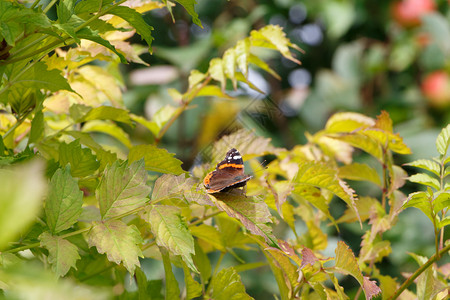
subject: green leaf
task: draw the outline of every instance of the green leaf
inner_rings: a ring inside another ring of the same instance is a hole
[[[210,96],[227,99],[230,100],[235,99],[228,95],[229,94],[224,93],[222,89],[216,86],[212,85],[207,85],[203,87],[198,91],[196,96],[198,97],[205,96]]]
[[[417,173],[419,174],[413,174],[413,175],[409,177],[409,181],[421,184],[432,187],[437,190],[440,190],[440,183],[438,179],[434,178],[427,174],[421,173]]]
[[[93,227],[88,235],[88,241],[89,247],[95,246],[100,254],[106,254],[109,261],[114,262],[118,264],[122,263],[129,272],[134,275],[135,266],[140,266],[138,257],[143,257],[139,244],[143,242],[139,231],[134,224],[129,226],[119,220],[109,220],[105,222],[93,222]]]
[[[171,264],[169,254],[165,248],[160,248],[161,256],[162,256],[165,276],[165,299],[180,299],[180,291],[178,283],[173,273]]]
[[[407,202],[403,203],[403,208],[414,207],[420,209],[431,221],[434,225],[434,215],[432,207],[432,202],[431,204],[432,198],[425,192],[417,192],[409,194]]]
[[[65,23],[70,19],[74,12],[74,6],[76,1],[74,0],[63,0],[62,2],[61,0],[57,6],[57,10],[58,22],[61,23]]]
[[[273,274],[277,282],[280,293],[282,299],[289,299],[293,289],[296,284],[297,286],[297,281],[299,274],[297,270],[299,266],[295,266],[289,258],[284,253],[277,249],[273,248],[267,248],[269,249],[264,249],[263,253],[266,257]],[[260,246],[266,248],[265,246],[260,244]]]
[[[92,174],[99,167],[99,163],[96,159],[89,148],[82,148],[78,139],[69,144],[61,143],[59,147],[59,162],[62,167],[65,167],[69,163],[71,167],[71,173],[73,177],[84,177]]]
[[[381,185],[381,181],[379,176],[376,170],[366,164],[352,163],[352,164],[341,166],[339,169],[339,177],[344,179],[355,180],[364,180],[372,182],[379,186]]]
[[[433,204],[434,212],[437,213],[442,210],[448,208],[450,208],[450,192],[444,192],[444,191],[437,194],[435,194]]]
[[[41,109],[35,115],[31,123],[30,135],[29,137],[28,144],[35,143],[39,142],[44,136],[45,135],[44,128],[45,130],[44,123],[44,115]]]
[[[248,72],[248,64],[249,60],[251,43],[249,38],[245,38],[245,39],[238,41],[235,47],[236,59],[237,64],[244,77],[247,78]]]
[[[185,281],[186,293],[186,299],[190,300],[191,299],[196,298],[202,295],[202,288],[201,284],[194,280],[194,279],[191,274],[190,270],[185,263],[182,263]]]
[[[358,266],[358,264],[353,252],[343,241],[339,241],[337,247],[335,251],[336,255],[335,266],[338,272],[345,274],[349,274],[355,278],[360,284],[366,296],[366,299],[370,299],[380,293],[382,291],[376,285],[374,281],[371,281],[363,276]]]
[[[129,135],[120,127],[113,122],[107,121],[96,120],[94,121],[90,121],[84,124],[82,130],[84,132],[100,132],[111,136],[115,138],[128,148],[131,148],[132,146]]]
[[[78,181],[71,176],[70,171],[70,167],[66,165],[65,169],[58,169],[52,177],[49,186],[49,190],[45,206],[45,209],[47,224],[52,233],[55,234],[71,227],[77,220],[82,211],[83,199],[83,192],[79,190]]]
[[[438,136],[436,142],[437,151],[443,156],[445,156],[447,155],[447,151],[449,147],[450,143],[450,125],[447,125],[447,127],[443,128],[439,135]]]
[[[141,14],[136,11],[135,10],[125,6],[117,6],[108,11],[108,13],[118,16],[126,21],[135,28],[137,33],[144,39],[150,47],[153,39],[151,32],[154,29],[146,23],[143,18]]]
[[[215,227],[204,224],[200,224],[199,226],[191,227],[190,230],[193,236],[204,241],[206,243],[207,243],[211,245],[216,249],[220,251],[226,252],[226,246],[223,242],[223,238],[220,233]]]
[[[246,293],[244,284],[242,283],[239,275],[233,267],[231,267],[222,270],[213,277],[208,287],[208,294],[210,299],[220,300],[241,299],[254,299]]]
[[[222,59],[218,58],[215,58],[210,61],[208,71],[212,79],[213,79],[220,82],[222,91],[226,90],[225,89],[226,83],[226,79],[222,62]]]
[[[51,27],[50,21],[44,13],[35,11],[35,10],[14,4],[8,1],[0,1],[0,41],[4,38],[8,45],[15,46],[15,41],[24,31],[29,32],[37,32],[42,29]]]
[[[174,157],[173,158],[174,154],[168,152],[164,149],[160,149],[153,145],[139,145],[130,149],[128,159],[130,163],[140,159],[144,158],[145,162],[145,166],[146,170],[177,175],[179,175],[185,172],[181,167],[182,162]]]
[[[75,119],[78,123],[85,122],[93,120],[110,120],[119,122],[127,124],[132,126],[133,124],[128,111],[126,110],[108,106],[101,106],[94,108],[90,109],[81,119]]]
[[[434,298],[441,290],[446,287],[435,277],[436,271],[434,265],[426,269],[417,279],[417,299],[422,300],[434,299]],[[417,255],[413,253],[409,253],[416,261],[420,266],[427,262],[428,259],[425,257]]]
[[[300,197],[310,203],[315,207],[325,214],[329,220],[331,220],[333,224],[335,224],[335,220],[329,211],[329,201],[324,197],[319,189],[312,186],[309,186],[305,184],[297,184],[291,196],[298,202],[302,204],[299,198]],[[350,211],[355,212],[355,209]],[[355,221],[359,219],[356,218]],[[358,213],[359,215],[359,210]]]
[[[190,269],[198,273],[191,256],[195,253],[194,246],[194,240],[189,230],[185,221],[181,215],[180,209],[174,206],[160,205],[154,205],[150,207],[147,207],[145,211],[142,215],[142,217],[148,224],[149,222],[153,235],[155,236],[157,245],[165,248],[175,255],[180,255],[185,263],[188,265]]]
[[[195,254],[193,257],[194,262],[196,266],[199,271],[201,279],[201,282],[208,282],[212,272],[211,263],[207,255],[200,246],[198,242],[198,241],[195,240]]]
[[[12,241],[35,220],[39,213],[42,206],[42,201],[47,185],[42,173],[42,166],[36,162],[25,164],[19,168],[7,169],[0,169],[0,201],[0,250],[4,249],[7,244]]]
[[[198,17],[198,14],[195,12],[194,5],[197,4],[196,0],[176,0],[174,1],[182,5],[193,19],[194,24],[198,25],[199,27],[203,28],[201,22]]]
[[[421,168],[429,171],[433,173],[438,176],[440,176],[440,165],[436,162],[432,160],[424,159],[420,159],[404,165],[411,166]]]
[[[360,220],[359,214],[356,208],[354,192],[346,183],[338,178],[337,172],[333,167],[326,164],[312,161],[305,161],[307,160],[298,162],[299,169],[296,176],[293,181],[294,184],[299,185],[309,185],[328,190],[346,202],[349,208],[353,209],[359,220]]]
[[[234,47],[229,49],[224,52],[222,60],[223,62],[223,69],[224,73],[227,77],[231,79],[233,86],[234,90],[235,89],[237,88],[237,84],[235,76],[236,68],[236,55]]]
[[[58,236],[54,236],[47,232],[43,232],[39,237],[41,247],[45,247],[49,252],[48,260],[52,266],[52,269],[55,274],[62,277],[69,271],[72,267],[76,269],[76,261],[80,259],[78,252],[78,248],[73,244],[66,240]]]
[[[9,84],[15,88],[24,88],[31,87],[35,89],[42,89],[47,90],[53,92],[61,90],[66,90],[74,92],[70,86],[67,81],[61,74],[60,70],[54,69],[48,70],[48,66],[43,62],[38,62],[21,75],[16,78]]]
[[[443,218],[438,224],[437,229],[443,228],[444,227],[450,225],[450,216],[447,216]]]
[[[214,196],[210,195],[210,198],[217,207],[231,217],[240,220],[246,229],[247,229],[252,233],[264,237],[270,245],[277,245],[276,239],[272,233],[272,228],[266,224],[272,223],[270,212],[266,203],[256,197],[248,197],[244,195],[230,192],[231,193],[215,194]]]
[[[294,49],[300,50],[300,48],[290,42],[285,33],[281,27],[277,25],[268,25],[259,30],[254,30],[250,33],[251,35],[250,39],[252,46],[256,46],[263,47],[271,49],[275,49],[279,51],[284,57],[298,64],[301,64],[300,61],[293,57],[292,53],[290,52],[289,47],[296,48]]]
[[[96,197],[99,203],[102,219],[112,218],[142,206],[147,200],[150,189],[146,184],[147,177],[147,173],[144,168],[144,164],[142,160],[135,162],[128,166],[126,161],[121,163],[117,161],[112,165],[106,168],[98,186],[96,192]]]

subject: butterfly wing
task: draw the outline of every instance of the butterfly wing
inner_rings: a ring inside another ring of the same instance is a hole
[[[238,150],[233,148],[227,152],[224,160],[217,164],[216,170],[210,173],[205,177],[204,181],[204,185],[206,188],[208,193],[214,193],[222,191],[227,188],[232,187],[244,186],[246,182],[252,178],[252,176],[246,175],[244,173],[244,167],[242,157]]]

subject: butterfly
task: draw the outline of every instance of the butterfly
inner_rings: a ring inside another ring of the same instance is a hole
[[[211,172],[204,178],[203,183],[206,189],[207,193],[213,193],[224,192],[234,188],[243,187],[246,185],[247,181],[251,179],[253,176],[244,174],[244,167],[242,157],[238,150],[234,148],[228,151],[224,159],[219,163],[217,165],[215,170]]]

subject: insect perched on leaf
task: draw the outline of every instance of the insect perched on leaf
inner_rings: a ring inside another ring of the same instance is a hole
[[[207,192],[211,194],[213,193],[224,192],[234,188],[243,187],[246,185],[247,181],[251,179],[253,176],[244,174],[244,167],[242,157],[238,150],[233,148],[227,152],[224,160],[217,164],[216,169],[210,173],[205,177],[203,182]]]

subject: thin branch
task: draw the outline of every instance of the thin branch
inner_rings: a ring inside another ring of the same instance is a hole
[[[442,256],[441,255],[450,250],[450,244],[448,244],[448,245],[439,251],[438,255],[434,255],[424,264],[417,269],[400,287],[395,293],[394,295],[389,298],[389,300],[393,300],[398,298],[403,291],[421,274],[429,267],[435,262],[439,259],[437,258]]]

